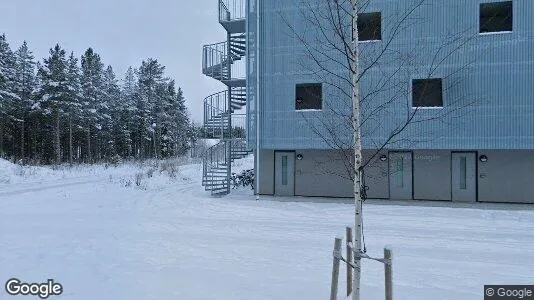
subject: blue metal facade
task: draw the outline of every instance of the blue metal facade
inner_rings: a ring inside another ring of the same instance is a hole
[[[382,41],[360,42],[361,70],[369,66],[384,48],[386,53],[362,77],[360,82],[362,114],[366,121],[362,127],[362,142],[364,148],[372,149],[383,144],[414,110],[411,106],[411,80],[419,78],[443,78],[444,90],[444,107],[440,109],[426,109],[417,111],[412,123],[392,139],[386,149],[534,149],[534,0],[513,0],[513,32],[493,34],[479,34],[479,4],[495,0],[429,0],[415,11],[401,28],[399,18],[414,4],[413,0],[372,0],[365,12],[382,12]],[[334,61],[343,61],[343,56],[322,41],[319,27],[310,23],[310,10],[319,13],[326,8],[323,0],[311,0],[308,6],[300,0],[248,0],[247,17],[247,50],[248,146],[256,148],[256,116],[260,119],[260,147],[264,149],[328,149],[335,145],[349,145],[352,138],[350,124],[347,120],[350,112],[349,86],[335,76],[347,74],[344,67]],[[318,111],[295,112],[295,84],[310,82],[328,82],[323,88],[323,109]],[[325,68],[319,68],[308,51],[310,45],[320,50]],[[335,129],[336,138],[331,141],[329,131]],[[295,34],[304,36],[308,47]]]
[[[256,148],[257,120],[257,87],[259,82],[258,79],[258,63],[257,59],[258,43],[257,35],[258,23],[258,0],[247,0],[246,5],[246,10],[247,14],[246,19],[246,66],[247,72],[246,76],[247,82],[247,139],[247,144],[249,148]]]

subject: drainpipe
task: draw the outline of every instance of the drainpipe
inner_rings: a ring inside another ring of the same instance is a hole
[[[259,55],[260,51],[259,49],[260,43],[260,13],[259,0],[250,0],[252,1],[256,1],[256,64],[256,73],[257,71],[256,80],[256,137],[256,170],[255,174],[256,190],[256,200],[260,200],[260,96],[259,98],[260,92],[260,59]]]
[[[227,97],[228,97],[226,105],[227,105],[228,123],[229,128],[228,139],[228,156],[227,179],[228,184],[227,191],[230,194],[231,186],[232,159],[232,151],[233,147],[232,142],[233,142],[232,129],[232,104],[231,102],[232,98],[231,87],[229,84],[228,89]],[[230,82],[232,78],[231,65],[232,67],[231,54],[231,34],[227,32],[227,56],[228,80]],[[224,128],[223,130],[223,141],[224,139]]]

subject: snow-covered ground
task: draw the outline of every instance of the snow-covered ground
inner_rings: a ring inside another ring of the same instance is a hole
[[[335,236],[344,236],[344,227],[353,223],[353,206],[349,204],[275,201],[271,197],[257,202],[249,189],[242,189],[223,198],[212,198],[199,185],[201,166],[183,159],[168,163],[149,162],[142,165],[126,163],[116,167],[95,166],[89,167],[32,168],[15,166],[5,161],[0,162],[0,282],[15,276],[27,282],[42,282],[51,277],[64,286],[64,294],[50,299],[327,299],[329,295],[333,240]],[[384,245],[390,245],[394,252],[394,299],[446,299],[463,300],[482,299],[483,284],[534,284],[534,211],[531,206],[495,205],[481,205],[469,208],[423,205],[401,205],[397,203],[369,202],[364,207],[366,242],[370,255],[381,256]],[[383,299],[383,268],[379,263],[364,261],[362,299]],[[251,163],[249,159],[238,168],[249,168]],[[343,283],[338,298],[343,299]],[[0,298],[4,299],[5,293],[2,288]]]

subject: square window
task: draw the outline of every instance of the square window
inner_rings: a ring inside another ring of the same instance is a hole
[[[358,20],[357,24],[358,30],[358,41],[367,41],[380,40],[382,39],[381,34],[381,12],[373,12],[371,13],[362,13],[358,14]]]
[[[412,82],[412,107],[443,107],[442,79],[435,79],[414,79]]]
[[[480,33],[503,32],[508,32],[513,30],[513,1],[505,1],[503,2],[481,3],[480,6],[480,20],[479,22],[480,26],[479,31]]]
[[[296,84],[296,91],[295,108],[296,110],[317,109],[322,109],[322,84],[318,83],[308,83],[304,84]]]

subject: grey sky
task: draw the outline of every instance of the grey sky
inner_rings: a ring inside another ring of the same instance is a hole
[[[201,45],[225,40],[226,36],[217,19],[217,0],[99,0],[83,1],[61,0],[1,0],[0,5],[0,33],[5,32],[12,48],[15,49],[26,39],[36,58],[40,60],[48,55],[48,50],[57,42],[68,51],[74,51],[78,58],[88,47],[92,47],[102,56],[104,63],[113,65],[118,77],[122,78],[128,66],[138,66],[142,60],[151,56],[167,67],[167,74],[176,79],[177,85],[183,88],[189,110],[194,120],[202,121],[202,99],[212,93],[224,89],[220,83],[201,74]]]

